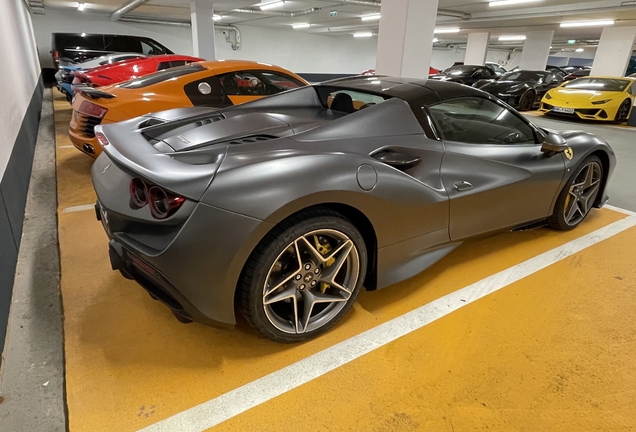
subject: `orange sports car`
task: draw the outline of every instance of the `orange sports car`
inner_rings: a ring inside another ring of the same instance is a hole
[[[96,125],[122,121],[149,113],[173,108],[199,106],[222,107],[240,104],[290,89],[308,85],[305,80],[286,69],[258,62],[231,60],[218,60],[190,64],[165,70],[115,85],[96,88],[85,86],[77,86],[79,91],[72,102],[73,112],[69,128],[69,136],[75,147],[94,158],[102,151],[93,129]]]

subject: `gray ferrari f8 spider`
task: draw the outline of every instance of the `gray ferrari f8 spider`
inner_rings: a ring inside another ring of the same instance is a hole
[[[553,132],[535,126],[503,102],[482,91],[455,83],[374,76],[347,78],[305,87],[227,109],[195,108],[170,110],[95,129],[104,150],[92,167],[92,179],[98,197],[96,212],[108,236],[111,266],[143,286],[152,297],[165,303],[182,322],[234,325],[236,308],[255,329],[270,339],[283,342],[303,341],[328,330],[350,309],[362,287],[372,291],[410,278],[438,261],[466,239],[485,234],[545,224],[562,231],[576,227],[593,207],[601,207],[607,200],[606,187],[616,161],[613,151],[603,139],[585,132]]]

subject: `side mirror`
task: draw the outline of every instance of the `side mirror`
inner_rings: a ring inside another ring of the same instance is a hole
[[[550,132],[544,140],[542,144],[541,151],[544,152],[563,152],[569,148],[565,139],[561,135],[551,132]]]

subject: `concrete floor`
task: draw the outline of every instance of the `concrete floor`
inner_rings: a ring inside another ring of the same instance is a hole
[[[214,431],[461,431],[484,430],[509,431],[636,431],[636,373],[632,363],[636,352],[636,315],[632,306],[636,300],[636,271],[632,265],[636,250],[636,228],[630,226],[607,238],[603,233],[635,217],[607,209],[596,211],[576,230],[564,233],[544,229],[504,234],[482,240],[467,242],[432,268],[414,278],[378,292],[362,292],[352,311],[333,331],[318,339],[301,345],[276,345],[258,336],[243,320],[231,331],[178,323],[164,306],[150,298],[137,284],[110,270],[107,258],[106,237],[90,206],[95,199],[88,174],[92,160],[71,147],[65,132],[71,110],[57,95],[55,117],[61,286],[64,308],[64,352],[53,319],[51,331],[54,357],[57,376],[62,374],[61,356],[65,353],[68,426],[70,431],[168,431],[205,430],[218,423]],[[502,272],[507,287],[391,341],[313,378],[291,377],[298,382],[280,390],[282,380],[271,379],[311,360],[330,350],[337,358],[339,347],[420,308],[425,307]],[[7,375],[22,377],[21,392],[30,396],[19,405],[0,404],[0,431],[63,431],[63,392],[58,388],[42,400],[42,383],[29,377],[30,364],[15,360],[10,373],[6,365],[1,391],[8,396]],[[636,211],[636,191],[630,186],[636,179],[636,156],[631,129],[565,122],[532,117],[537,124],[558,129],[585,129],[607,138],[620,159],[610,188],[611,204]],[[507,272],[556,249],[561,258],[516,281]],[[14,346],[37,351],[40,338],[17,338],[11,330]],[[56,422],[45,423],[40,416],[28,424],[22,422],[29,412],[43,412],[43,406]],[[27,284],[25,304],[41,302],[42,295]],[[251,389],[278,395],[258,402]],[[34,320],[28,316],[18,316],[12,328]],[[572,252],[570,244],[587,241],[582,250]],[[229,404],[209,404],[225,397]],[[52,275],[48,283],[58,287]]]

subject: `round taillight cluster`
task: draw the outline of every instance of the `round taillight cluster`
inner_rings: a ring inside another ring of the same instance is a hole
[[[136,208],[142,208],[148,204],[153,217],[159,219],[165,219],[171,215],[182,205],[185,200],[183,197],[178,196],[166,191],[160,187],[148,184],[139,178],[133,178],[130,183],[129,187],[132,205]]]

